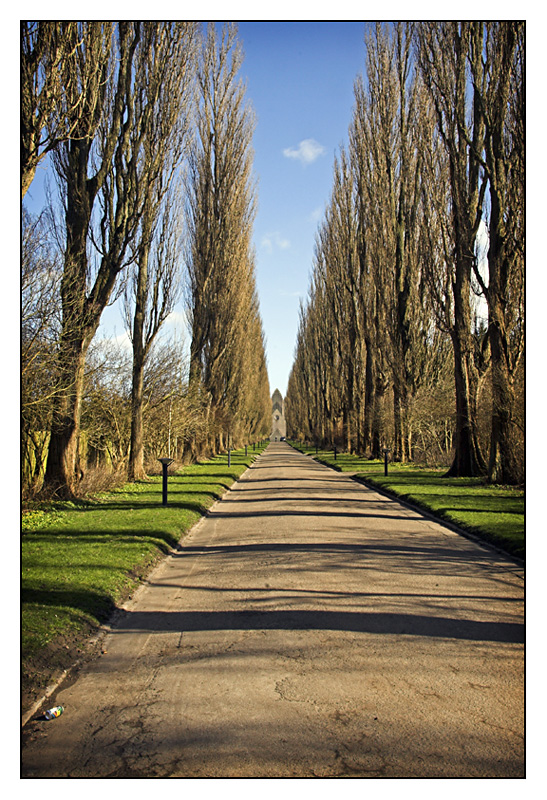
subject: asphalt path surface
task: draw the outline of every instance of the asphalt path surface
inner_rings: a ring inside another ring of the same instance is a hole
[[[406,507],[301,454],[285,443],[271,444],[226,495],[159,566],[123,610],[103,641],[103,653],[86,664],[72,681],[65,681],[50,702],[64,705],[64,715],[50,722],[30,721],[24,731],[21,777],[226,777],[374,777],[524,777],[523,572],[518,565]]]

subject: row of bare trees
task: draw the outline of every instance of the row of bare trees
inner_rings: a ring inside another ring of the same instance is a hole
[[[332,195],[317,237],[313,274],[307,304],[302,307],[295,360],[290,378],[286,405],[291,434],[323,441],[343,439],[346,447],[378,458],[383,447],[391,448],[395,459],[405,461],[434,448],[451,455],[450,475],[467,476],[486,475],[494,482],[519,483],[523,480],[522,358],[524,342],[524,26],[517,22],[378,23],[366,36],[366,74],[356,80],[354,113],[349,132],[349,143],[335,160]],[[482,241],[488,232],[487,253]],[[450,369],[452,390],[447,392]]]
[[[208,28],[205,56],[198,71],[198,84],[200,108],[197,143],[190,161],[189,295],[188,300],[192,331],[189,380],[191,393],[205,395],[215,441],[209,441],[209,449],[223,448],[233,438],[240,439],[244,431],[266,433],[271,415],[271,404],[265,357],[265,349],[254,275],[254,254],[252,244],[252,228],[255,212],[255,190],[252,173],[252,138],[254,123],[252,111],[245,101],[244,85],[236,78],[242,62],[242,51],[237,41],[235,26],[226,27],[218,42],[212,24]]]
[[[197,452],[222,444],[221,435],[230,433],[234,440],[262,436],[267,430],[269,391],[250,240],[253,216],[251,126],[237,72],[241,64],[236,28],[227,26],[220,37],[211,23],[206,34],[196,22],[127,22],[26,22],[22,24],[22,187],[23,198],[41,160],[50,155],[62,211],[49,238],[44,223],[24,217],[22,238],[30,244],[23,256],[23,374],[29,375],[23,395],[24,443],[31,436],[47,445],[45,489],[72,497],[83,474],[82,440],[91,440],[82,423],[93,427],[92,441],[107,442],[132,479],[144,478],[147,447],[151,453],[151,408],[169,407],[169,432],[178,428],[172,417],[186,421],[176,439]],[[101,356],[97,357],[106,377],[98,379],[91,352],[104,308],[122,295],[126,324],[132,344],[131,380],[111,381],[122,367]],[[166,348],[158,335],[186,285],[192,328],[190,369],[184,367],[180,343],[172,355],[169,380],[154,380],[151,369]],[[130,435],[127,447],[127,413],[123,424],[100,407],[107,412],[121,406],[130,409]],[[44,302],[33,301],[35,283],[40,282]],[[202,369],[197,373],[193,362],[199,351]],[[225,104],[217,106],[220,88],[224,92]],[[112,449],[116,436],[126,443]],[[211,174],[211,190],[202,191]],[[201,247],[204,230],[209,249]],[[195,279],[203,271],[205,284]]]

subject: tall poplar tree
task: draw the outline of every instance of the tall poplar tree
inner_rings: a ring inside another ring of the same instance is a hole
[[[264,347],[260,326],[251,324],[255,313],[254,256],[252,248],[252,229],[255,213],[255,190],[252,172],[254,116],[245,99],[245,89],[238,75],[243,56],[235,24],[226,25],[218,36],[214,24],[209,23],[198,73],[199,106],[196,147],[190,158],[189,239],[188,265],[189,269],[188,306],[191,328],[190,369],[189,377],[190,393],[201,395],[209,406],[212,437],[210,443],[212,448],[221,448],[242,433],[249,373],[248,343],[259,350]]]
[[[515,21],[486,22],[483,37],[477,37],[470,55],[471,71],[485,126],[485,146],[482,164],[488,179],[489,217],[488,278],[486,282],[474,262],[475,276],[484,293],[488,308],[488,328],[492,366],[492,421],[488,473],[490,481],[508,484],[520,484],[525,476],[519,441],[522,436],[519,424],[515,387],[516,376],[524,350],[524,162],[524,23]]]
[[[62,325],[58,349],[57,368],[63,389],[54,400],[53,417],[45,479],[48,489],[70,497],[74,492],[80,471],[78,456],[82,394],[86,352],[99,324],[101,313],[109,299],[118,274],[122,270],[131,234],[137,228],[136,209],[137,168],[132,126],[131,78],[135,53],[140,37],[140,24],[123,22],[113,31],[98,27],[91,38],[92,46],[82,52],[80,63],[83,71],[88,59],[101,59],[104,77],[97,97],[82,97],[85,109],[82,122],[74,129],[74,138],[62,143],[52,153],[64,204],[66,237],[63,275],[61,283]],[[89,251],[93,213],[101,193],[107,186],[116,188],[118,199],[116,209],[103,207],[102,241],[97,243],[99,265],[93,279]],[[71,80],[66,87],[65,102],[69,108],[75,103],[78,81]],[[115,213],[114,227],[108,225],[110,213]]]
[[[479,444],[477,425],[477,399],[480,374],[475,358],[476,342],[473,332],[473,318],[471,302],[473,268],[477,258],[477,237],[482,218],[487,182],[482,164],[485,136],[484,115],[475,81],[469,82],[469,57],[472,48],[481,48],[483,22],[433,22],[418,24],[417,29],[421,72],[434,106],[438,131],[449,161],[451,236],[455,249],[447,266],[451,274],[449,285],[452,294],[453,318],[450,333],[453,345],[456,405],[455,455],[449,474],[453,476],[477,476],[486,474],[486,462]],[[477,74],[476,79],[481,83],[483,78]]]
[[[153,110],[143,147],[146,168],[144,197],[138,237],[137,257],[133,277],[126,289],[126,318],[133,348],[131,439],[128,472],[129,480],[142,479],[144,475],[143,407],[144,403],[143,385],[146,362],[155,339],[178,298],[182,280],[183,258],[181,243],[183,224],[181,202],[184,162],[188,154],[193,120],[193,100],[198,33],[197,24],[190,22],[163,22],[146,27],[143,34],[147,56],[140,65],[142,72],[135,77],[142,90],[137,99],[137,117],[142,116],[151,104]]]
[[[148,36],[143,34],[143,27],[157,24],[125,21],[116,24],[112,33],[110,26],[92,25],[91,46],[81,52],[77,67],[85,72],[87,60],[100,57],[103,75],[97,96],[86,95],[80,100],[84,105],[82,121],[74,130],[72,138],[61,144],[52,152],[64,207],[66,238],[63,275],[61,283],[62,322],[56,365],[62,390],[57,393],[53,405],[53,417],[45,479],[47,489],[70,497],[74,493],[81,471],[78,461],[82,393],[86,354],[99,325],[102,311],[110,300],[117,281],[125,268],[136,259],[137,239],[149,175],[143,148],[154,119],[155,104],[152,100],[143,107],[139,103],[143,93],[154,84],[156,93],[162,91],[155,72],[148,69],[150,53]],[[65,88],[65,101],[68,107],[74,106],[79,82],[72,80]]]

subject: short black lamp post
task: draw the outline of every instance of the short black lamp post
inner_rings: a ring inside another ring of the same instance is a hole
[[[165,506],[167,505],[167,493],[168,475],[167,477],[168,466],[175,460],[167,457],[158,459],[162,464],[163,476],[162,499],[162,505]]]
[[[388,454],[390,453],[390,449],[386,448],[383,448],[384,458],[384,476],[388,476]]]

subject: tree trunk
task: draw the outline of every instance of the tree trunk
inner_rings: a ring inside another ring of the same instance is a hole
[[[523,467],[518,458],[517,430],[514,422],[515,406],[514,381],[510,362],[511,342],[505,324],[509,278],[513,266],[508,260],[506,246],[506,234],[500,200],[496,193],[492,191],[492,219],[488,257],[489,263],[490,284],[488,290],[489,337],[492,359],[492,414],[490,452],[488,470],[489,482],[507,484],[520,484],[523,480]]]
[[[523,290],[524,273],[521,265],[520,244],[524,239],[524,112],[523,77],[518,56],[519,44],[524,45],[522,23],[514,22],[489,23],[489,41],[494,45],[488,62],[491,67],[489,92],[484,99],[490,111],[486,116],[486,159],[490,184],[491,210],[488,259],[489,269],[489,285],[486,293],[489,316],[489,337],[492,359],[492,423],[488,475],[491,483],[518,484],[524,480],[524,466],[519,457],[518,435],[515,419],[514,375],[522,353],[523,340],[518,321],[521,314],[519,306]]]
[[[343,421],[342,425],[343,429],[343,446],[348,453],[352,453],[352,427],[351,414],[350,410],[346,407],[344,407],[343,412]]]
[[[134,360],[132,378],[132,388],[131,407],[132,411],[131,426],[130,455],[128,469],[128,477],[130,481],[143,480],[147,477],[144,468],[144,447],[143,424],[143,389],[144,359],[134,356]]]
[[[382,416],[382,405],[386,389],[384,381],[379,378],[376,381],[372,419],[372,437],[371,456],[375,459],[381,458],[382,447],[385,446],[384,437],[385,433],[383,429]]]
[[[476,429],[476,403],[478,383],[473,374],[474,367],[471,363],[472,356],[465,344],[471,335],[456,336],[454,332],[452,337],[454,350],[454,366],[456,401],[456,428],[453,441],[455,450],[453,462],[446,477],[477,477],[484,476],[486,472],[486,465],[480,450]]]
[[[393,393],[394,413],[394,439],[393,460],[403,463],[407,462],[410,456],[407,446],[409,438],[408,434],[407,413],[408,402],[406,388],[404,384],[399,385],[394,383]]]
[[[82,476],[78,458],[81,408],[85,362],[87,347],[81,342],[71,342],[71,349],[61,347],[63,358],[61,372],[64,379],[64,389],[54,396],[52,424],[44,482],[47,489],[68,500],[75,495],[78,484]]]
[[[454,439],[455,452],[453,462],[447,476],[452,477],[477,477],[486,475],[486,464],[479,447],[477,431],[477,401],[479,378],[477,368],[474,361],[474,344],[471,328],[471,275],[469,266],[474,256],[476,232],[471,229],[468,210],[462,213],[454,209],[456,256],[453,285],[454,323],[450,333],[453,345],[454,357],[456,403],[456,429]]]
[[[517,430],[514,419],[515,398],[513,381],[509,370],[504,367],[503,338],[498,327],[495,323],[491,325],[490,336],[490,341],[492,352],[492,414],[491,445],[488,472],[489,480],[494,483],[514,485],[522,483],[524,477],[523,472],[523,467],[517,456],[518,451]]]
[[[67,241],[61,287],[62,311],[62,331],[59,344],[59,383],[62,388],[53,401],[53,418],[44,483],[46,489],[66,498],[73,497],[79,478],[78,454],[81,407],[86,353],[98,323],[86,314],[86,286],[87,264],[86,242],[94,192],[87,179],[87,162],[90,148],[87,142],[72,142],[69,147],[68,162],[71,172],[67,185],[66,218]]]
[[[372,453],[373,431],[374,399],[374,354],[371,341],[369,337],[365,337],[366,349],[365,376],[365,393],[364,412],[363,435],[363,451]]]
[[[133,341],[133,360],[132,383],[131,412],[131,430],[130,453],[128,471],[128,478],[132,481],[146,479],[144,468],[143,419],[143,386],[146,351],[144,341],[144,327],[147,287],[149,246],[145,245],[141,254],[137,268],[138,269],[132,337]],[[145,229],[144,236],[149,235],[149,230]]]

